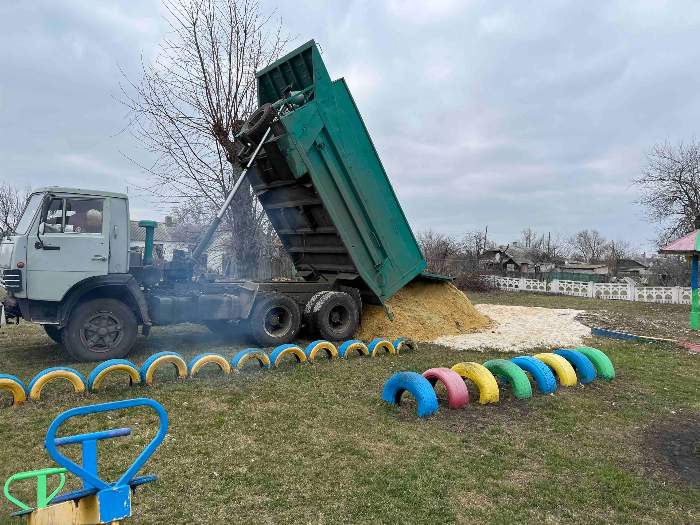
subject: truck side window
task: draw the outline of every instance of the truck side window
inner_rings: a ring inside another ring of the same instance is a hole
[[[43,219],[44,225],[44,233],[63,233],[63,199],[57,198],[53,198],[50,204],[46,215]]]
[[[103,225],[103,209],[104,199],[98,199],[66,198],[65,225],[65,233],[102,233]]]

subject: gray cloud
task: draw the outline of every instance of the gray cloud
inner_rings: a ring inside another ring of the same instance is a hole
[[[482,0],[320,2],[309,0],[283,3],[276,9],[297,44],[314,37],[321,45],[332,77],[346,77],[414,229],[432,228],[455,235],[487,224],[497,241],[512,240],[524,226],[566,234],[580,228],[598,228],[608,237],[629,239],[647,249],[655,231],[634,202],[637,196],[630,182],[643,165],[645,152],[653,142],[694,137],[700,115],[700,48],[697,44],[700,25],[700,4],[692,1],[656,2],[613,1],[601,2],[493,2]],[[120,79],[118,65],[136,76],[141,53],[150,59],[165,31],[157,0],[146,2],[49,2],[0,7],[0,17],[12,21],[0,38],[5,53],[0,56],[1,178],[38,185],[50,182],[122,189],[137,185],[142,175],[120,152],[147,159],[128,135],[119,133],[125,123],[123,108],[114,101]],[[134,208],[140,217],[161,217],[164,208],[137,194]]]

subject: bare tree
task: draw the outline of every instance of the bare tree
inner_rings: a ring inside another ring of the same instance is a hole
[[[0,239],[14,231],[16,227],[24,208],[28,192],[20,190],[11,184],[3,183],[0,186]]]
[[[417,240],[423,254],[428,264],[428,269],[433,272],[443,274],[452,273],[452,269],[455,262],[459,263],[462,258],[461,248],[458,242],[454,239],[448,236],[429,230],[421,232],[417,234]]]
[[[568,240],[573,256],[589,263],[596,263],[602,260],[608,248],[608,243],[604,237],[596,230],[581,230]]]
[[[617,275],[620,262],[624,259],[629,259],[635,257],[636,253],[632,246],[628,241],[620,240],[616,240],[608,243],[604,259],[608,266],[611,275]]]
[[[676,147],[667,142],[653,146],[647,157],[647,165],[640,176],[633,181],[642,189],[641,203],[646,206],[650,218],[662,225],[663,229],[659,240],[661,244],[691,231],[696,227],[696,223],[700,218],[700,142],[694,140],[689,143],[679,143]]]
[[[158,158],[153,165],[141,166],[151,177],[152,184],[146,188],[158,196],[172,200],[201,201],[208,210],[220,208],[242,171],[237,157],[241,149],[234,137],[245,119],[257,106],[255,72],[277,58],[286,44],[279,24],[275,24],[271,16],[263,12],[256,0],[164,0],[170,32],[154,62],[143,66],[143,78],[139,83],[129,82],[130,87],[124,88],[125,104],[131,109],[133,134]],[[238,268],[254,269],[261,254],[261,244],[264,240],[265,214],[257,202],[249,186],[246,182],[230,207],[223,226],[229,233],[231,254]]]

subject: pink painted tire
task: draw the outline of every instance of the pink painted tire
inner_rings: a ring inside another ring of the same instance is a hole
[[[448,407],[451,409],[461,409],[469,403],[469,395],[467,387],[462,377],[456,372],[448,368],[439,367],[426,370],[422,375],[434,386],[439,381],[445,386],[448,394]]]

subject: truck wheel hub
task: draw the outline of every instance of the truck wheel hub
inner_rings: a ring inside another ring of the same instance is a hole
[[[80,331],[80,338],[82,343],[93,352],[99,353],[108,351],[119,345],[123,337],[122,327],[120,322],[114,315],[109,312],[99,312],[89,318]]]

